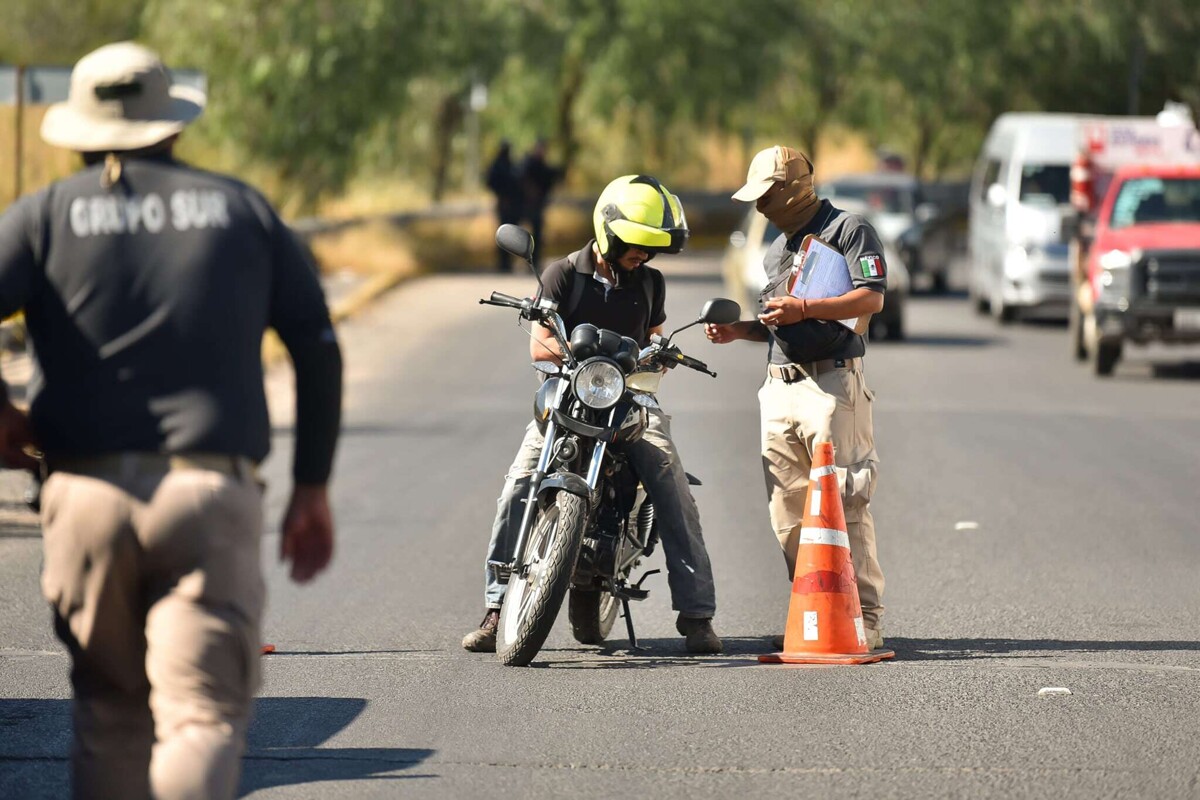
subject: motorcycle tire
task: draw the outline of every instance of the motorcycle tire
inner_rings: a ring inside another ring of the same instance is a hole
[[[554,503],[539,515],[525,550],[525,563],[530,565],[527,576],[523,578],[515,572],[511,577],[501,612],[497,633],[497,656],[502,663],[512,666],[527,666],[540,650],[552,628],[568,589],[586,524],[586,505],[584,499],[564,491],[558,493]]]
[[[592,589],[571,588],[568,604],[568,614],[574,638],[581,644],[601,644],[611,632],[621,606],[620,600],[608,592]]]

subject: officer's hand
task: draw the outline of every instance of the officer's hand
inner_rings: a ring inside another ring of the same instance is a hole
[[[300,484],[295,486],[283,523],[280,552],[280,560],[291,563],[290,578],[297,583],[306,583],[327,567],[332,558],[334,539],[333,523],[325,485]]]
[[[24,450],[25,446],[33,444],[33,434],[27,413],[16,407],[9,401],[5,401],[0,408],[0,459],[5,467],[12,469],[27,469],[32,471],[38,469],[38,462]]]
[[[806,319],[804,300],[790,296],[770,298],[764,304],[765,311],[758,315],[758,319],[766,325],[774,326],[789,325]]]
[[[706,323],[704,329],[708,339],[714,343],[720,344],[732,342],[742,337],[738,328],[738,323],[724,324],[716,324]]]

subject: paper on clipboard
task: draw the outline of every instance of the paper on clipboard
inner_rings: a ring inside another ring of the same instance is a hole
[[[844,256],[826,242],[809,233],[803,240],[793,262],[793,274],[789,287],[789,293],[798,298],[815,299],[841,296],[854,288],[849,275],[849,268]],[[859,334],[866,332],[870,315],[837,321]]]

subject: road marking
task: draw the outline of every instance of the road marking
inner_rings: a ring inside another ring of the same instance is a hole
[[[1058,696],[1063,695],[1071,695],[1072,693],[1070,689],[1065,687],[1045,687],[1040,689],[1037,693],[1038,697]]]
[[[960,521],[955,524],[955,531],[971,531],[980,529],[980,523],[973,521]]]

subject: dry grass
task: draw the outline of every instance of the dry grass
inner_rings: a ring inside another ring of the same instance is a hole
[[[40,139],[40,126],[46,110],[46,106],[29,106],[24,109],[22,129],[23,133],[21,168],[22,188],[25,193],[39,189],[79,168],[80,162],[78,156],[70,152],[47,145]],[[11,106],[0,106],[0,209],[4,208],[15,199],[17,161],[16,156],[16,108]]]

